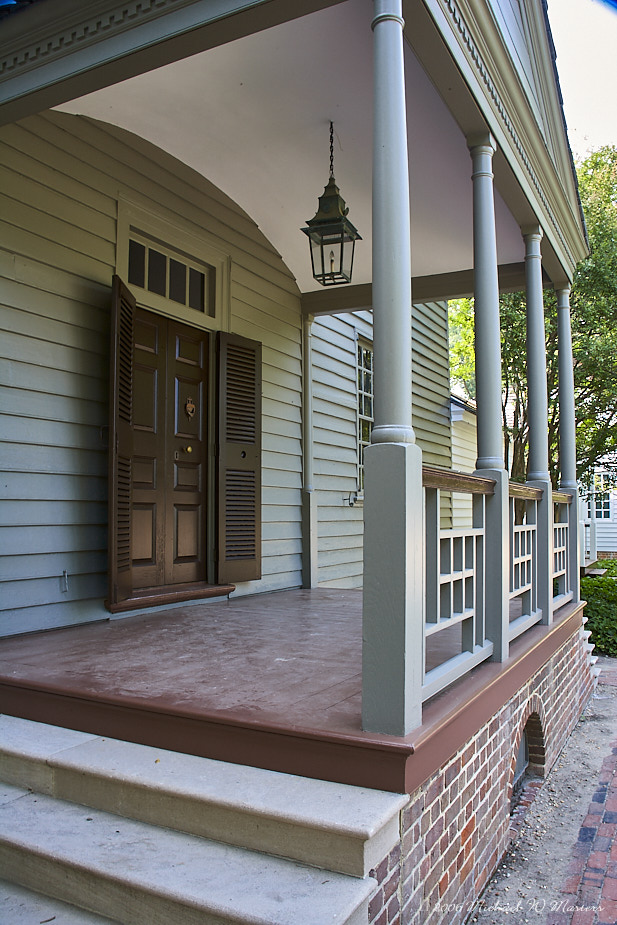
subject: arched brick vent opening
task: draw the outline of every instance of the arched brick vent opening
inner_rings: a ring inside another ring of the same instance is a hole
[[[533,779],[543,778],[545,774],[545,747],[544,734],[540,717],[537,712],[531,712],[524,726],[521,731],[519,739],[515,746],[510,778],[510,812],[514,812],[520,802],[526,787]]]

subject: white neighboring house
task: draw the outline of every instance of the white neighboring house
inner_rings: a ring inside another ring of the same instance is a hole
[[[595,551],[593,558],[617,558],[617,490],[611,483],[609,472],[600,465],[595,471],[592,489],[582,498],[581,507],[581,519],[585,526],[586,545],[593,544]]]

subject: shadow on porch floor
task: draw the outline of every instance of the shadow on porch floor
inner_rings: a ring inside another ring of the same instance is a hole
[[[485,663],[425,706],[423,725],[404,739],[361,731],[361,592],[329,589],[279,591],[7,639],[0,642],[0,711],[48,723],[233,762],[387,790],[413,790],[471,733],[474,725],[491,715],[552,653],[580,624],[581,605],[565,607],[552,627],[534,627],[512,646],[512,656],[505,664]]]

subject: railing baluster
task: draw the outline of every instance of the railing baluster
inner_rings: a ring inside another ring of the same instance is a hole
[[[570,567],[569,544],[569,538],[571,507],[572,496],[567,492],[553,492],[553,549],[552,566],[553,598],[552,603],[553,611],[573,598],[573,578]]]
[[[493,492],[494,484],[492,480],[464,474],[424,467],[423,478],[425,501],[426,561],[426,610],[425,619],[423,700],[427,699],[492,655],[493,644],[485,639],[484,496]],[[443,530],[440,525],[441,492],[464,493],[472,496],[469,526]],[[454,644],[459,650],[455,655],[451,652]]]
[[[510,483],[509,495],[510,521],[510,614],[509,637],[511,641],[541,620],[542,615],[537,606],[537,573],[538,567],[537,544],[537,525],[538,503],[542,496],[542,489],[538,488]]]

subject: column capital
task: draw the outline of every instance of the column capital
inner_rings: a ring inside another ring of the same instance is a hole
[[[491,157],[497,150],[497,145],[495,140],[491,133],[488,131],[473,133],[467,136],[467,145],[473,156],[474,150],[483,148],[487,149],[485,153],[490,153]]]
[[[384,21],[393,21],[399,24],[403,29],[404,25],[404,20],[402,16],[402,0],[374,0],[374,10],[375,14],[370,26],[374,30],[377,25]]]
[[[536,240],[541,241],[543,237],[543,231],[541,226],[538,223],[521,226],[521,232],[525,241]]]
[[[557,300],[557,308],[567,310],[569,311],[570,307],[570,299],[569,299],[571,288],[570,282],[557,285],[555,285],[555,289]]]

